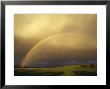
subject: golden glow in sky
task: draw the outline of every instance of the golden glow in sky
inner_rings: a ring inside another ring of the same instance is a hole
[[[32,65],[33,67],[33,62],[38,62],[35,60],[57,60],[55,59],[61,60],[65,59],[65,54],[68,60],[69,56],[71,60],[75,58],[83,60],[93,60],[96,58],[97,34],[97,15],[95,14],[15,14],[14,19],[14,25],[15,45],[15,65],[20,65],[24,67],[26,65]],[[84,58],[88,58],[89,59],[84,59]],[[86,55],[88,54],[89,56]]]

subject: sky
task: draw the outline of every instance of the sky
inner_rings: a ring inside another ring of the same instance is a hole
[[[58,66],[67,65],[71,64],[90,63],[96,63],[97,53],[97,15],[95,14],[15,14],[14,17],[14,59],[15,67],[39,67]]]

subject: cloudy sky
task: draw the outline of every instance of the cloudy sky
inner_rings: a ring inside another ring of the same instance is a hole
[[[15,42],[14,50],[15,66],[18,67],[37,67],[54,66],[67,65],[72,63],[73,64],[78,63],[76,64],[83,63],[96,63],[97,53],[97,15],[95,14],[15,14],[14,19],[14,44]]]

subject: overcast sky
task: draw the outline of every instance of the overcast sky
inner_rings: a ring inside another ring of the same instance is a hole
[[[15,66],[27,66],[31,67],[44,66],[57,66],[69,64],[73,63],[92,63],[96,62],[97,52],[96,53],[97,45],[97,15],[95,14],[15,14],[14,19],[14,23],[15,49]]]

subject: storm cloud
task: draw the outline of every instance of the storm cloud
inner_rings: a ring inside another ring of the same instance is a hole
[[[23,66],[31,67],[35,67],[39,66],[40,67],[53,66],[57,66],[70,64],[87,63],[96,63],[97,51],[97,15],[95,14],[15,14],[14,19],[14,30],[15,42],[14,50],[15,66],[20,67],[20,66],[25,67]]]

